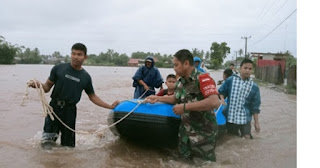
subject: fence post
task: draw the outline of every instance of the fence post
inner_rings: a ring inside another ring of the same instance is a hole
[[[296,79],[296,67],[297,69],[296,65],[292,65],[292,67],[291,65],[288,71],[287,84],[287,86],[291,88],[295,88],[296,90],[296,84],[297,86]]]

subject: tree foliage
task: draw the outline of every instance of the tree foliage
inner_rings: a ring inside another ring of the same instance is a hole
[[[173,57],[172,55],[168,55],[166,54],[162,55],[159,53],[145,52],[137,51],[139,52],[134,52],[131,54],[131,58],[140,59],[144,59],[148,56],[152,56],[152,57],[157,59],[158,60],[156,64],[157,67],[163,67],[167,68],[172,67],[172,63]]]
[[[4,40],[6,39],[2,36],[0,36],[0,64],[13,64],[14,62],[14,57],[15,57],[18,50],[18,46],[17,48],[16,45],[12,45],[8,42]]]
[[[217,69],[222,65],[223,61],[230,52],[230,47],[228,47],[226,42],[223,42],[220,44],[216,42],[213,42],[210,48],[211,53],[210,54],[210,59],[211,65],[213,65],[215,69]]]
[[[292,55],[290,51],[287,50],[285,53],[287,55],[286,64],[287,69],[288,68],[293,65],[297,65],[297,59]]]
[[[204,57],[204,52],[202,49],[201,51],[196,48],[193,48],[192,51],[193,52],[191,52],[194,57],[199,57],[202,61]]]
[[[17,60],[17,63],[26,64],[38,64],[42,62],[42,58],[40,54],[40,52],[38,48],[36,48],[32,50],[29,48],[24,49],[24,47],[19,48],[21,49],[17,55],[18,59],[19,58],[21,59]]]
[[[105,52],[102,52],[98,55],[92,54],[88,55],[88,58],[86,62],[87,65],[97,65],[114,66],[123,66],[127,65],[129,58],[126,54],[120,54],[111,49],[109,49]]]
[[[208,60],[210,59],[210,52],[208,50],[205,54],[205,58],[203,59]]]
[[[238,54],[239,52],[239,57],[241,57],[243,53],[243,50],[241,49],[239,49]]]
[[[5,41],[5,39],[0,35],[0,63],[14,63],[16,57],[16,63],[29,64],[36,64],[40,63],[49,64],[56,64],[64,62],[70,62],[70,56],[64,56],[58,51],[53,52],[51,55],[41,55],[39,48],[30,49],[23,46],[13,45]],[[230,52],[230,47],[228,47],[226,42],[219,43],[213,42],[211,46],[209,51],[200,50],[196,48],[192,48],[191,53],[195,56],[200,58],[207,63],[211,65],[209,68],[213,67],[216,69],[220,68],[223,61]],[[94,54],[89,54],[88,58],[85,62],[85,65],[92,65],[115,66],[126,66],[130,58],[127,54],[122,54],[115,51],[109,48],[107,51],[99,53],[98,55]],[[140,59],[144,59],[148,56],[153,56],[157,61],[155,66],[160,67],[172,68],[173,66],[172,59],[173,61],[173,56],[170,54],[164,54],[149,52],[136,51],[131,54],[131,58]]]

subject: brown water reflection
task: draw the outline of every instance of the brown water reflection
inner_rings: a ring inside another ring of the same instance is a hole
[[[45,82],[53,65],[0,65],[0,144],[0,167],[91,167],[195,167],[179,161],[174,156],[172,149],[161,149],[138,146],[119,139],[108,130],[105,130],[103,136],[95,134],[91,135],[77,135],[76,149],[58,147],[50,151],[44,151],[39,146],[40,138],[44,120],[40,103],[35,90],[29,89],[29,98],[24,106],[20,106],[26,87],[27,80],[34,78]],[[217,162],[205,164],[201,167],[268,167],[296,167],[296,122],[296,96],[284,94],[264,87],[260,87],[262,101],[260,118],[261,134],[253,134],[256,139],[246,140],[226,135],[219,141],[216,150]],[[95,92],[104,100],[109,102],[128,99],[133,97],[132,77],[137,68],[133,67],[84,67],[92,76]],[[82,98],[78,105],[77,130],[93,132],[99,129],[103,129],[107,123],[108,110],[99,107],[90,102],[84,92]],[[222,71],[212,71],[211,75],[216,81],[222,79]],[[161,73],[164,78],[170,73],[174,73],[173,69],[160,69]],[[47,100],[49,100],[49,94],[47,94]]]

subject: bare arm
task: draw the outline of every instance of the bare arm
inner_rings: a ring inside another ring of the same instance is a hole
[[[254,121],[255,130],[258,134],[260,132],[260,128],[258,116],[258,113],[254,113],[253,115]]]
[[[42,83],[43,90],[44,88],[45,93],[49,92],[54,84],[54,82],[48,79],[47,80],[43,85]]]
[[[152,96],[148,96],[145,100],[150,103],[161,102],[171,104],[176,104],[177,101],[174,95],[166,96],[160,96],[150,95]]]
[[[149,86],[142,80],[138,80],[138,83],[143,86],[145,90],[149,90]]]
[[[219,95],[210,95],[210,96],[200,101],[187,103],[185,105],[185,110],[190,111],[208,111],[212,110],[217,107],[219,107],[220,103],[218,96]]]
[[[35,81],[35,82],[36,83],[32,82],[28,85],[33,88],[34,88],[38,87],[39,89],[40,85],[41,84],[45,92],[45,93],[49,92],[52,87],[54,84],[54,82],[48,79],[47,80],[45,83],[40,83],[39,81]]]
[[[102,100],[94,93],[89,95],[88,94],[89,99],[95,104],[101,107],[108,108],[108,109],[112,109],[116,107],[119,103],[119,101],[118,100],[114,102],[110,105]]]
[[[178,115],[182,115],[185,111],[210,111],[219,106],[220,105],[218,95],[210,95],[210,96],[200,101],[187,103],[183,104],[178,104],[173,107],[173,109],[174,113]]]
[[[226,105],[225,103],[225,99],[224,95],[220,95],[221,103],[221,104]]]

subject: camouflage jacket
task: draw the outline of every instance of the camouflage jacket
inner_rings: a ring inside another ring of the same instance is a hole
[[[203,134],[203,133],[207,136],[209,136],[217,130],[217,124],[216,119],[213,111],[184,111],[181,117],[182,124],[190,136],[198,134]],[[180,78],[176,84],[175,93],[175,98],[177,99],[177,103],[179,104],[199,101],[204,99],[203,93],[201,91],[200,85],[199,76],[206,75],[195,69],[189,77],[188,79]],[[211,85],[205,87],[211,87],[214,92],[209,94],[218,94],[214,81],[213,82],[213,86]]]

